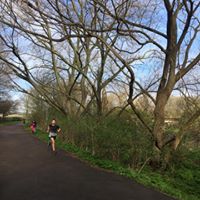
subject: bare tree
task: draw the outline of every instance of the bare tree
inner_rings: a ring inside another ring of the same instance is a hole
[[[0,55],[0,60],[8,66],[16,76],[30,84],[40,94],[40,98],[65,114],[73,114],[80,115],[90,112],[102,116],[107,93],[112,92],[116,94],[116,85],[127,91],[128,87],[127,102],[122,109],[123,110],[129,105],[142,124],[152,136],[159,155],[167,145],[175,141],[175,148],[177,148],[183,134],[190,123],[200,115],[199,109],[181,128],[178,133],[169,138],[165,133],[165,110],[169,99],[180,83],[194,70],[199,73],[198,69],[200,58],[198,42],[199,38],[200,20],[198,15],[200,4],[198,0],[176,0],[130,1],[124,0],[98,1],[94,0],[86,1],[68,1],[54,0],[40,1],[26,0],[17,2],[12,0],[0,2],[1,14],[0,21],[3,25],[3,31],[0,35],[0,39],[6,48],[4,50],[9,56]],[[137,99],[144,94],[153,104],[154,120],[153,127],[145,120],[137,107]],[[14,81],[20,91],[33,95]]]
[[[154,126],[152,130],[152,133],[155,139],[155,143],[158,149],[162,150],[168,143],[173,141],[176,137],[170,138],[165,138],[164,124],[165,114],[165,108],[169,98],[173,91],[177,83],[191,71],[197,67],[200,60],[199,50],[195,51],[193,49],[197,44],[199,40],[199,30],[200,26],[198,13],[200,5],[199,1],[175,1],[177,0],[170,1],[166,0],[155,3],[154,1],[148,2],[148,6],[146,1],[134,1],[134,3],[143,4],[144,8],[144,17],[147,13],[151,17],[146,21],[142,19],[139,21],[134,19],[134,18],[129,9],[130,15],[124,16],[122,13],[126,11],[127,5],[131,3],[127,1],[120,1],[116,4],[113,0],[109,9],[104,2],[95,1],[100,7],[111,19],[115,19],[122,28],[118,28],[119,34],[129,37],[141,45],[149,45],[157,51],[159,50],[162,55],[163,63],[160,68],[162,73],[159,79],[158,87],[156,93],[154,115]],[[166,18],[162,18],[164,25],[160,26],[158,22],[154,23],[158,8]],[[198,110],[189,121],[199,116],[199,112]],[[130,92],[129,99],[129,103],[132,104],[132,96]],[[130,91],[133,86],[130,83]],[[181,132],[184,130],[180,127]]]
[[[5,100],[0,100],[0,113],[2,114],[3,118],[3,120],[6,116],[7,115],[16,111],[18,103],[15,101],[14,101],[7,99],[3,99]]]
[[[64,3],[61,1],[53,1],[41,2],[25,1],[20,4],[13,1],[6,1],[1,4],[2,14],[2,22],[5,27],[9,27],[10,33],[5,32],[1,34],[1,40],[6,47],[6,51],[10,53],[8,58],[1,56],[1,60],[7,64],[18,77],[31,84],[45,100],[47,102],[65,114],[79,114],[82,112],[86,113],[90,106],[95,102],[98,117],[102,115],[102,93],[115,78],[121,74],[127,64],[139,58],[129,57],[121,58],[120,53],[126,53],[118,48],[114,51],[117,42],[123,44],[118,39],[118,34],[113,32],[103,32],[107,25],[101,19],[105,19],[105,15],[95,6],[86,1]],[[19,86],[20,85],[15,82],[19,90],[26,93],[30,93]],[[89,27],[90,30],[95,29],[100,29],[97,33],[88,30],[83,27]],[[28,63],[30,58],[34,58],[36,63]],[[117,23],[111,21],[109,26],[115,26]],[[108,72],[112,69],[112,74]],[[111,66],[116,65],[115,69]],[[31,49],[27,48],[28,44]],[[116,60],[115,55],[118,56]]]

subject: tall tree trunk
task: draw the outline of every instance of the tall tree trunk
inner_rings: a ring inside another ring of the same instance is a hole
[[[154,155],[151,161],[152,163],[152,167],[157,168],[158,168],[162,167],[164,163],[162,162],[163,154],[162,156],[164,146],[165,136],[165,108],[167,103],[168,97],[165,92],[163,93],[158,93],[156,104],[154,111],[154,125],[153,129],[154,143]]]
[[[97,96],[98,95],[96,99],[97,103],[96,101],[97,105],[97,116],[101,118],[102,114],[102,107],[103,109],[102,104],[102,93],[101,95],[102,92],[100,88],[97,92]]]
[[[158,94],[157,99],[157,101],[154,112],[154,124],[153,133],[155,141],[155,144],[158,149],[162,149],[163,145],[163,140],[165,120],[165,107],[167,103],[168,98],[167,97],[165,94]]]

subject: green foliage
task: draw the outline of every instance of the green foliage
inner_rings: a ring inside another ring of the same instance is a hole
[[[194,151],[190,152],[185,149],[182,149],[173,156],[174,160],[170,161],[172,162],[169,168],[165,171],[152,171],[152,169],[147,166],[139,173],[140,170],[136,170],[128,167],[124,165],[117,161],[112,161],[108,159],[104,159],[96,155],[92,155],[91,152],[82,149],[75,145],[70,143],[61,137],[58,137],[57,144],[57,148],[60,148],[72,153],[81,159],[87,161],[91,165],[100,167],[104,169],[109,170],[132,179],[149,187],[152,187],[161,191],[178,199],[183,200],[196,200],[200,199],[200,193],[197,187],[200,185],[200,174],[199,169],[200,155],[200,151]],[[48,141],[48,134],[38,130],[36,134],[37,137],[46,142]]]
[[[19,119],[18,121],[16,120],[11,120],[1,121],[0,119],[0,126],[13,125],[19,123]]]
[[[169,152],[170,159],[167,163],[168,168],[159,169],[152,171],[148,161],[154,156],[153,145],[153,141],[151,136],[141,125],[131,112],[128,110],[119,116],[115,113],[107,117],[91,117],[87,116],[81,117],[65,117],[55,110],[49,108],[48,115],[39,115],[37,111],[35,116],[40,129],[46,130],[47,126],[50,122],[52,118],[56,118],[58,123],[62,129],[65,140],[60,139],[57,140],[57,147],[73,153],[82,159],[94,166],[98,166],[105,169],[114,171],[119,174],[133,179],[147,186],[159,189],[161,191],[179,199],[186,200],[195,200],[200,199],[199,190],[196,189],[200,182],[200,174],[199,170],[200,160],[200,151],[189,151],[186,144],[186,140],[177,152],[173,152],[170,146],[166,146],[163,152],[163,160]],[[174,125],[165,128],[168,135],[175,133],[179,129]],[[39,130],[38,131],[36,136],[43,140],[47,141],[48,136]],[[144,117],[148,118],[147,122],[151,127],[152,123],[152,119],[146,112],[141,113]]]
[[[99,121],[88,117],[83,118],[76,120],[69,118],[65,120],[65,124],[60,121],[58,122],[62,124],[63,131],[69,142],[78,146],[82,149],[86,150],[99,157],[111,160],[117,161],[122,164],[134,168],[138,168],[147,158],[151,156],[152,152],[152,140],[149,134],[141,130],[141,128],[134,122],[130,121],[127,116],[123,116],[119,119],[113,116],[114,117],[108,117]]]
[[[174,153],[172,161],[168,171],[167,170],[167,175],[171,177],[171,184],[176,188],[181,189],[185,188],[184,189],[186,193],[192,197],[189,199],[196,199],[193,197],[198,196],[200,199],[200,173],[199,169],[200,163],[200,151],[198,150],[189,151],[184,147],[183,147]]]

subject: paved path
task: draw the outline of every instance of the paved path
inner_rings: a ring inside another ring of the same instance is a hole
[[[56,156],[52,155],[45,144],[24,131],[22,126],[19,125],[13,126],[0,127],[0,200],[172,200],[172,199],[156,191],[144,187],[126,178],[117,175],[93,168],[73,157],[63,151],[59,151]]]

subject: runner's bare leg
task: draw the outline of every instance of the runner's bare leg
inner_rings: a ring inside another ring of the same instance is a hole
[[[54,138],[51,137],[51,140],[52,150],[55,151],[55,142]]]

